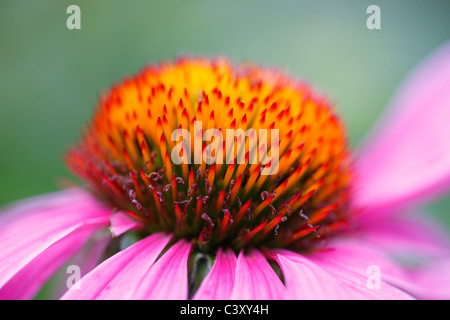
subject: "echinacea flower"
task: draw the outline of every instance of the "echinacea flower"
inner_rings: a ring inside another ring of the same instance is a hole
[[[248,64],[235,66],[223,59],[187,58],[150,67],[116,85],[101,98],[93,119],[79,143],[68,151],[65,162],[87,185],[23,201],[4,209],[0,217],[0,299],[29,299],[70,258],[83,248],[88,254],[79,262],[83,277],[63,295],[62,299],[398,299],[450,297],[450,243],[441,229],[414,209],[418,201],[446,192],[450,186],[450,130],[446,122],[450,113],[450,44],[438,51],[417,70],[396,97],[389,114],[354,159],[347,145],[345,129],[326,99],[317,96],[308,86],[277,71]],[[113,238],[92,237],[108,227]],[[228,128],[242,132],[230,137],[223,134]],[[174,161],[173,154],[180,156],[183,161]],[[200,162],[194,160],[200,149]],[[264,140],[260,132],[269,132]],[[88,240],[96,245],[86,247]],[[212,162],[205,161],[205,153]],[[109,252],[104,260],[106,246]]]

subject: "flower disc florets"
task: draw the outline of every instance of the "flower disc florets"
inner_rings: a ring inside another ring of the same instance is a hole
[[[233,66],[225,60],[191,59],[180,59],[175,62],[147,67],[137,75],[118,84],[102,97],[92,122],[85,132],[81,142],[68,153],[67,162],[72,170],[88,182],[95,192],[111,204],[142,222],[147,233],[163,230],[194,241],[198,250],[211,251],[220,246],[229,246],[236,251],[249,246],[308,248],[319,239],[329,235],[347,225],[350,213],[348,197],[350,174],[345,131],[326,100],[316,97],[307,86],[273,70],[262,69],[253,65]],[[234,130],[238,134],[226,135],[226,130]]]

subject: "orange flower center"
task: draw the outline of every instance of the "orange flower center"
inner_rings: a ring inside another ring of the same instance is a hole
[[[67,161],[70,168],[89,183],[96,192],[113,205],[141,221],[148,232],[167,231],[195,242],[199,250],[209,251],[221,246],[229,246],[236,250],[251,246],[309,248],[319,239],[323,239],[346,226],[351,214],[348,200],[350,176],[349,157],[344,129],[325,99],[316,97],[307,86],[273,70],[263,69],[253,65],[234,66],[225,60],[192,59],[188,58],[145,68],[137,75],[118,84],[100,99],[99,106],[80,143],[68,152]],[[234,130],[232,135],[226,134],[227,130]]]

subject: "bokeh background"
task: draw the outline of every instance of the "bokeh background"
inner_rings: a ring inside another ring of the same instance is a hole
[[[61,179],[73,179],[61,160],[66,149],[79,138],[80,132],[90,119],[99,94],[124,76],[135,73],[146,64],[176,57],[181,54],[202,55],[225,55],[235,62],[252,60],[260,64],[278,67],[299,78],[303,78],[337,104],[337,109],[348,128],[351,146],[356,148],[359,142],[383,110],[397,86],[412,68],[431,51],[450,38],[450,0],[399,0],[295,1],[234,0],[220,1],[58,0],[48,1],[0,0],[0,206],[21,198],[57,190]],[[450,198],[446,197],[426,207],[445,224],[450,227]],[[381,30],[368,30],[366,26],[367,8],[371,3],[381,7]],[[81,30],[66,29],[67,7],[76,3],[81,9]]]

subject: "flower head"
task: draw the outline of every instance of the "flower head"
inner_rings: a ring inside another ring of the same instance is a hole
[[[142,221],[147,232],[165,231],[174,233],[178,237],[194,241],[196,250],[213,253],[219,246],[230,247],[237,252],[248,246],[307,249],[318,239],[330,236],[348,223],[352,213],[348,197],[350,171],[344,128],[325,100],[315,96],[307,86],[278,72],[251,65],[234,66],[222,59],[211,60],[187,58],[146,68],[136,76],[125,80],[103,96],[94,118],[80,143],[68,154],[67,161],[72,169],[91,184],[95,191],[119,209]],[[176,164],[171,160],[177,145],[174,136],[184,129],[188,135],[179,142],[181,156],[186,161]],[[202,156],[211,149],[212,162]],[[228,134],[228,130],[234,130],[235,134]],[[204,141],[210,131],[209,141]],[[268,174],[262,174],[263,167]]]

